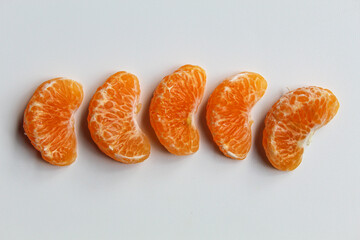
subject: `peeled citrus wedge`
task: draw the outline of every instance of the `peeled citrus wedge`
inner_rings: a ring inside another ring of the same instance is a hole
[[[330,90],[319,87],[311,86],[296,89],[285,94],[275,103],[267,114],[265,121],[265,128],[263,134],[263,144],[267,157],[273,166],[280,170],[293,170],[298,167],[301,162],[305,144],[308,143],[315,131],[328,123],[336,114],[339,107],[339,103],[336,97]]]
[[[77,156],[76,145],[76,137],[74,129],[74,113],[79,107],[83,99],[83,90],[80,84],[72,80],[60,78],[56,78],[42,83],[36,90],[25,109],[23,126],[26,134],[35,148],[40,151],[43,159],[52,164],[61,166],[68,165],[74,162]]]
[[[251,126],[253,122],[250,116],[250,112],[252,108],[256,103],[264,94],[267,87],[267,82],[262,76],[256,73],[248,72],[242,72],[223,81],[213,92],[208,100],[206,116],[207,124],[215,142],[223,153],[226,156],[235,159],[240,160],[245,159],[251,147]]]
[[[159,84],[154,93],[150,106],[150,122],[161,144],[171,153],[178,155],[187,155],[195,153],[199,147],[199,134],[195,124],[195,117],[198,107],[202,100],[206,82],[206,76],[205,72],[201,67],[190,65],[184,65],[170,75],[166,76]]]
[[[148,158],[150,153],[150,144],[148,139],[144,133],[140,129],[136,120],[136,114],[140,111],[141,105],[139,102],[140,92],[140,88],[138,78],[133,74],[122,71],[110,76],[102,86],[98,88],[90,102],[89,106],[88,125],[92,138],[101,151],[113,159],[125,163],[136,163],[141,162]]]

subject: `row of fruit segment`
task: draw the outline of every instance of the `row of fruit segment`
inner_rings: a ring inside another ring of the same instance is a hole
[[[138,79],[135,75],[122,71],[111,76],[97,90],[89,103],[88,126],[92,138],[102,152],[113,159],[125,163],[140,163],[150,156],[150,141],[136,122],[136,115],[142,106],[139,102],[140,88]],[[332,91],[319,87],[311,86],[299,88],[284,95],[274,104],[267,114],[263,134],[263,144],[267,157],[273,166],[280,170],[293,170],[300,164],[305,144],[314,131],[327,124],[336,114],[340,104]],[[83,90],[81,85],[73,80],[57,78],[45,82],[39,86],[28,103],[24,115],[24,129],[33,146],[40,152],[44,160],[52,164],[62,166],[72,164],[77,157],[76,142],[74,127],[74,114],[81,104],[83,97]],[[199,133],[194,123],[195,116],[203,97],[206,81],[206,73],[200,66],[184,65],[168,76],[164,77],[154,92],[149,108],[150,122],[161,144],[171,153],[177,155],[187,155],[195,153],[199,147]],[[250,116],[251,109],[264,95],[268,84],[260,74],[249,72],[242,72],[222,81],[211,94],[206,107],[206,120],[214,141],[225,156],[240,160],[245,159],[251,148],[251,126],[253,122]]]

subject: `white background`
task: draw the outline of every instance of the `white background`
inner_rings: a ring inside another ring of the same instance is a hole
[[[0,142],[0,239],[168,239],[360,239],[360,163],[359,159],[360,47],[360,4],[359,0],[287,1],[140,1],[25,1],[1,0],[0,5],[0,89],[1,93]],[[280,172],[271,167],[264,158],[261,143],[264,116],[275,101],[288,90],[307,85],[316,85],[328,88],[334,92],[341,104],[338,114],[329,124],[316,133],[311,144],[305,151],[303,162],[294,172]],[[112,74],[123,69],[139,76],[142,91],[141,100],[143,107],[138,117],[140,124],[150,139],[152,146],[150,158],[141,164],[127,165],[113,161],[100,152],[89,136],[86,122],[87,106],[94,91]],[[76,116],[78,143],[78,159],[72,166],[56,167],[44,162],[23,134],[22,122],[23,112],[27,103],[37,86],[45,80],[60,76],[72,78],[84,85],[85,99]],[[205,96],[197,116],[201,139],[200,150],[192,156],[180,157],[169,154],[159,143],[150,126],[147,112],[152,92],[163,77],[186,63],[201,65],[207,70],[208,79]],[[254,71],[263,75],[268,82],[267,92],[253,109],[253,146],[247,158],[242,161],[231,160],[223,156],[212,142],[204,118],[206,101],[214,88],[225,78],[240,71]]]

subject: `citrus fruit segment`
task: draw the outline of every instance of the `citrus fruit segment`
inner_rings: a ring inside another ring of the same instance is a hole
[[[139,103],[140,89],[138,78],[133,74],[122,71],[116,73],[109,77],[103,85],[97,89],[89,104],[88,125],[92,138],[101,151],[113,159],[121,162],[129,164],[141,162],[148,158],[150,154],[150,144],[148,139],[144,133],[140,129],[136,120],[136,115],[140,110],[141,104]]]
[[[245,159],[251,147],[251,126],[253,122],[250,116],[250,112],[252,108],[256,103],[265,93],[267,86],[266,80],[260,74],[249,72],[241,72],[223,81],[213,92],[208,100],[206,116],[207,124],[213,137],[213,139],[225,156],[239,160]]]
[[[336,114],[339,107],[339,103],[336,97],[330,90],[319,87],[311,86],[296,89],[285,94],[275,103],[267,114],[265,121],[265,128],[263,134],[263,144],[267,157],[273,166],[280,170],[294,170],[301,162],[305,143],[309,144],[310,139],[316,130],[327,124]]]
[[[80,84],[72,80],[59,78],[46,81],[39,86],[31,98],[25,110],[23,126],[26,134],[35,148],[40,151],[43,159],[52,164],[61,166],[68,165],[75,161],[77,156],[76,145],[76,137],[74,129],[74,114],[81,104],[83,97],[83,90]]]
[[[168,76],[164,77],[154,92],[149,111],[151,124],[161,144],[171,153],[178,155],[188,155],[196,152],[199,147],[199,134],[194,121],[195,115],[203,97],[206,81],[206,73],[200,66],[184,65]]]

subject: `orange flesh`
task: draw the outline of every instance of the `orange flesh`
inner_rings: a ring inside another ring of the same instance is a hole
[[[206,81],[206,74],[204,70],[198,66],[188,65],[184,65],[177,70],[172,74],[165,77],[158,86],[155,91],[150,106],[150,122],[161,144],[171,153],[178,155],[188,155],[197,151],[199,147],[199,134],[194,122],[195,115],[203,97]]]
[[[304,145],[306,141],[315,131],[328,123],[336,114],[339,107],[339,103],[335,95],[329,90],[313,86],[300,88],[285,94],[275,103],[268,113],[265,120],[265,128],[263,134],[263,145],[267,156],[272,165],[279,170],[292,170],[298,167],[301,162],[304,149]]]
[[[148,158],[150,153],[150,144],[148,139],[138,126],[135,118],[141,107],[139,103],[140,90],[139,81],[135,75],[125,72],[118,72],[111,76],[95,93],[89,105],[88,126],[93,140],[104,153],[113,159],[125,163],[136,163],[141,162]]]
[[[73,80],[57,78],[42,83],[37,89],[30,100],[26,108],[24,115],[24,122],[23,124],[25,132],[34,147],[41,152],[43,159],[52,164],[61,166],[68,165],[75,161],[77,156],[76,147],[76,138],[74,128],[74,114],[82,102],[83,96],[83,90],[81,85]]]
[[[267,87],[267,82],[262,76],[256,73],[246,72],[242,72],[222,82],[214,91],[211,95],[208,102],[206,117],[208,126],[216,143],[225,156],[235,159],[242,160],[246,157],[251,147],[251,129],[252,121],[250,117],[250,111],[255,104],[264,94]]]

